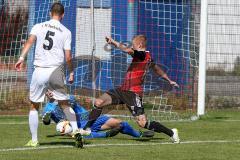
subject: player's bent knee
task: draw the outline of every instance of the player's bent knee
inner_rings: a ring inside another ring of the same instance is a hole
[[[122,120],[118,119],[114,119],[115,125],[115,126],[119,128],[121,126]]]
[[[118,119],[112,118],[110,118],[107,122],[106,124],[111,128],[120,128],[121,127],[121,123],[122,121]]]

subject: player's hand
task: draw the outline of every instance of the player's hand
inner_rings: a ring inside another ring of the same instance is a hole
[[[15,68],[17,71],[21,71],[23,66],[24,60],[24,58],[20,57],[16,64],[15,63]]]
[[[107,35],[105,38],[107,43],[110,44],[112,44],[113,40],[111,37],[107,37]]]
[[[174,81],[169,81],[170,84],[174,87],[179,88],[179,85]]]
[[[69,79],[68,80],[71,85],[74,81],[74,73],[70,73],[69,75]]]

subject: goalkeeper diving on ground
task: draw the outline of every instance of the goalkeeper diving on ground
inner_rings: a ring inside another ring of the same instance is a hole
[[[139,138],[140,137],[152,137],[154,136],[154,132],[150,131],[144,131],[146,132],[138,131],[136,130],[125,121],[107,116],[108,115],[100,115],[95,122],[91,127],[91,132],[89,135],[83,136],[83,138],[105,138],[112,137],[120,133],[128,135]],[[52,119],[56,124],[56,131],[64,135],[66,134],[71,135],[73,131],[73,130],[63,111],[60,108],[55,100],[51,99],[45,106],[42,113],[43,117],[42,116],[43,123],[48,126],[51,122]],[[73,109],[76,114],[77,123],[79,128],[83,128],[86,124],[88,119],[89,113],[86,109],[77,102],[74,96],[70,95],[70,103]],[[78,135],[81,136],[79,140],[80,141],[82,141],[82,136]],[[78,140],[79,137],[74,137]],[[83,144],[80,144],[81,148]]]

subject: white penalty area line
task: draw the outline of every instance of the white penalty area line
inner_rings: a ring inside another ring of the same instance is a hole
[[[179,144],[176,144],[168,142],[164,142],[160,143],[124,143],[120,144],[116,143],[117,144],[92,144],[84,145],[84,148],[100,147],[115,146],[149,146],[166,145],[179,145]],[[10,148],[4,149],[0,149],[0,152],[20,151],[38,150],[51,149],[71,148],[75,148],[75,147],[70,145],[66,145],[60,146],[61,145],[57,145],[55,146],[44,146],[34,147]],[[180,143],[180,146],[182,144],[196,144],[215,143],[240,143],[240,140],[207,140],[205,141],[184,141]]]
[[[26,121],[25,121],[21,122],[0,122],[0,125],[25,125],[30,123]],[[39,123],[42,124],[44,123],[40,121]],[[53,122],[51,122],[51,124],[56,124]]]
[[[0,122],[0,125],[15,125],[28,124],[28,122]]]
[[[240,120],[224,120],[222,121],[231,122],[239,122]]]

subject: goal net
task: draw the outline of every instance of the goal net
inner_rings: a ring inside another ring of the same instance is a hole
[[[159,77],[150,70],[146,75],[144,86],[144,92],[143,101],[145,106],[145,110],[149,117],[158,120],[177,120],[187,118],[195,113],[197,98],[199,38],[200,6],[201,6],[200,0],[95,0],[92,9],[90,0],[62,0],[60,1],[65,7],[65,15],[62,22],[72,33],[72,52],[74,60],[75,72],[75,81],[73,85],[68,84],[69,93],[78,96],[81,102],[84,102],[86,106],[91,107],[91,103],[85,100],[94,96],[98,96],[107,90],[118,87],[122,84],[124,77],[132,58],[120,50],[106,44],[105,40],[105,36],[109,36],[118,41],[130,46],[132,38],[138,34],[144,34],[147,38],[147,50],[149,50],[156,64],[160,65],[170,78],[179,84],[180,88],[173,88],[166,81]],[[23,108],[27,107],[28,89],[33,69],[34,47],[30,50],[24,72],[18,73],[15,71],[13,66],[18,58],[25,39],[27,39],[28,34],[34,24],[43,22],[49,19],[49,12],[53,0],[42,0],[18,1],[13,1],[2,2],[0,9],[1,18],[0,19],[1,30],[0,39],[1,62],[0,89],[1,110],[17,109],[20,103]],[[118,106],[107,113],[115,115],[120,115],[123,117],[131,117],[125,106]]]

